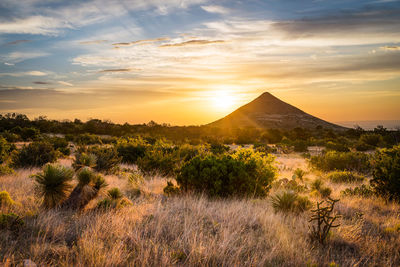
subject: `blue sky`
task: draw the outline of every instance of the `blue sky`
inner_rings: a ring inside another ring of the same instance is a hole
[[[88,118],[93,117],[121,122],[141,123],[153,120],[175,124],[197,124],[206,123],[225,115],[263,92],[268,91],[312,114],[331,121],[400,119],[400,1],[381,0],[369,1],[304,1],[260,1],[154,0],[144,1],[132,0],[128,1],[118,0],[74,1],[1,0],[0,8],[0,112],[16,111],[33,117],[41,115],[59,119]]]

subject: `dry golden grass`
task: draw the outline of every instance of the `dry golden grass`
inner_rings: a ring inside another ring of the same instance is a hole
[[[21,170],[12,175],[0,177],[0,191],[5,189],[18,204],[11,208],[1,207],[2,212],[12,211],[24,217],[25,227],[18,233],[0,231],[0,265],[12,265],[19,264],[25,259],[30,259],[38,265],[61,266],[167,266],[174,265],[197,266],[303,266],[315,264],[322,266],[326,266],[333,262],[342,266],[400,266],[400,233],[386,230],[400,223],[400,205],[392,203],[388,204],[381,200],[373,198],[345,197],[338,203],[337,211],[343,215],[341,227],[335,229],[327,246],[323,248],[308,241],[309,212],[298,215],[274,213],[269,199],[244,199],[212,200],[202,196],[187,195],[169,198],[163,197],[162,190],[166,183],[166,179],[162,177],[147,178],[140,186],[141,192],[140,196],[132,199],[134,205],[117,210],[101,211],[93,209],[97,201],[92,201],[87,210],[79,214],[59,211],[44,211],[40,209],[40,201],[35,198],[34,182],[29,176],[39,170]],[[287,156],[282,161],[279,157],[281,176],[289,178],[295,168],[306,168],[304,160],[297,156]],[[125,176],[106,176],[108,188],[118,187],[128,196],[132,189]],[[328,183],[325,184],[333,189],[333,196],[340,197],[339,192],[347,186]],[[320,174],[310,173],[306,176],[310,180]]]

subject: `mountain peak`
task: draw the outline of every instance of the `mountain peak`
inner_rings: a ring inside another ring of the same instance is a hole
[[[338,129],[344,129],[343,127],[327,122],[304,112],[301,110],[281,100],[268,92],[264,92],[258,97],[249,103],[241,107],[225,117],[210,124],[212,126],[227,128],[241,128],[245,127],[268,128],[294,128],[298,127],[307,128],[314,128],[318,126],[321,126],[325,128]]]

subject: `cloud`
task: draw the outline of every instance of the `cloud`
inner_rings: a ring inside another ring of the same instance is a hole
[[[380,47],[380,49],[390,51],[396,51],[400,50],[400,46],[382,46],[384,47]]]
[[[128,72],[132,70],[133,69],[124,68],[120,68],[122,69],[107,69],[99,71],[99,73],[115,72]]]
[[[0,22],[0,33],[19,34],[29,34],[52,35],[58,35],[60,28],[72,28],[70,24],[63,20],[55,18],[42,16],[31,16],[24,18],[17,18],[10,20]]]
[[[21,77],[26,76],[44,76],[48,75],[47,73],[40,71],[30,71],[26,72],[22,72],[6,73],[0,73],[0,77],[3,76]]]
[[[201,6],[201,8],[207,12],[211,13],[226,14],[230,12],[230,10],[224,7],[216,5],[209,5],[205,6]]]
[[[78,43],[81,44],[86,45],[97,44],[101,44],[107,42],[107,40],[93,40],[91,41],[82,41]]]
[[[74,85],[68,82],[62,81],[58,81],[59,84],[72,87],[73,85],[74,87]]]
[[[51,54],[44,52],[20,52],[16,51],[18,52],[13,52],[8,54],[4,56],[0,56],[0,60],[1,60],[6,63],[13,64],[19,63],[29,59],[32,59],[47,56]]]
[[[39,85],[49,85],[53,83],[41,81],[35,81],[32,83]]]
[[[126,42],[114,43],[111,45],[116,46],[124,46],[139,45],[152,43],[169,40],[171,38],[165,37],[159,37],[161,38],[149,39],[139,40],[130,42]]]
[[[212,44],[223,43],[226,41],[222,40],[188,40],[190,41],[179,42],[181,43],[165,44],[164,44],[159,47],[178,47],[192,45],[203,45]]]
[[[9,42],[4,45],[18,45],[16,44],[31,42],[31,40],[14,40],[16,41]]]

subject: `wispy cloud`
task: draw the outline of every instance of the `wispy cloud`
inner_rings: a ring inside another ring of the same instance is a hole
[[[73,85],[74,87],[74,85],[68,82],[62,81],[58,81],[59,84],[72,87]]]
[[[140,40],[129,42],[124,42],[114,43],[111,45],[119,47],[120,46],[124,46],[139,45],[152,43],[164,41],[171,39],[168,37],[159,37],[161,38],[149,39]]]
[[[116,72],[129,72],[133,69],[124,68],[120,68],[122,69],[107,69],[99,71],[99,73],[102,73],[113,72],[111,73]]]
[[[207,12],[211,13],[226,14],[230,12],[230,10],[229,9],[222,6],[214,5],[207,5],[205,6],[201,6],[201,8]]]
[[[0,22],[0,33],[21,34],[31,34],[50,35],[54,35],[58,34],[59,30],[62,28],[71,28],[71,25],[67,22],[63,20],[56,18],[41,16],[32,16],[24,18],[17,18],[10,20]]]
[[[390,51],[400,51],[400,46],[384,46],[380,47],[380,49]]]
[[[166,44],[160,45],[160,47],[178,47],[194,45],[203,45],[214,44],[223,43],[226,41],[222,40],[188,40],[190,41],[186,41],[178,43]]]
[[[0,56],[0,60],[2,60],[2,61],[10,64],[14,64],[22,62],[26,60],[31,59],[42,57],[50,55],[49,53],[43,52],[20,52],[16,51],[18,52],[12,52],[3,56]]]
[[[90,41],[83,41],[79,42],[79,44],[88,45],[96,44],[100,44],[108,42],[107,40],[92,40]]]
[[[32,83],[39,85],[49,85],[53,83],[41,81],[35,81]]]
[[[16,41],[9,42],[4,45],[15,45],[23,43],[31,42],[31,40],[14,40]]]
[[[26,72],[22,72],[4,73],[0,73],[0,77],[3,76],[21,77],[26,76],[44,76],[48,75],[47,73],[40,71],[30,71]]]

